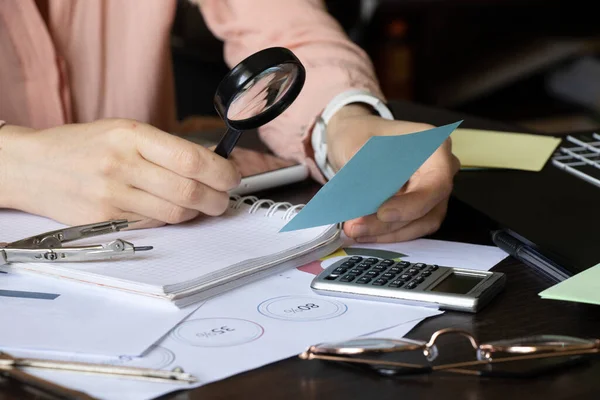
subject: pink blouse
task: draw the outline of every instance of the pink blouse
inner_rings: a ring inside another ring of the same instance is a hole
[[[169,37],[176,6],[176,0],[48,0],[48,20],[46,24],[34,0],[0,0],[0,118],[10,124],[42,129],[63,124],[118,117],[135,119],[168,131],[174,127],[176,121],[174,88],[169,45]],[[209,29],[225,43],[225,59],[230,67],[264,47],[281,46],[291,49],[305,65],[307,72],[305,87],[295,103],[283,114],[260,130],[262,138],[273,151],[284,157],[304,161],[312,155],[308,138],[314,119],[335,95],[348,89],[365,89],[383,98],[371,64],[365,53],[348,39],[336,21],[328,14],[321,0],[196,0]]]

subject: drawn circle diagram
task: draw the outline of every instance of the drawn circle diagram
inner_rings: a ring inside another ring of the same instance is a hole
[[[171,334],[174,339],[191,346],[204,347],[224,347],[235,346],[251,342],[261,337],[264,332],[264,328],[260,325],[254,322],[242,319],[232,318],[206,318],[187,321],[179,325]]]
[[[334,318],[344,314],[347,310],[347,306],[336,300],[307,296],[282,296],[267,300],[259,304],[258,311],[265,316],[281,320],[296,321],[313,321],[324,320]]]
[[[141,358],[122,356],[119,360],[118,364],[121,365],[158,369],[164,369],[175,361],[175,354],[170,350],[160,346],[151,346],[149,351]]]

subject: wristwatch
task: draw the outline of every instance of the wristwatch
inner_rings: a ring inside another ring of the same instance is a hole
[[[385,103],[379,98],[364,90],[358,90],[354,89],[343,92],[336,96],[330,101],[316,121],[311,134],[311,143],[313,148],[315,161],[317,165],[327,180],[330,180],[336,173],[327,158],[327,152],[326,133],[327,125],[335,113],[348,104],[361,103],[369,105],[383,118],[393,120],[394,118],[392,113]]]

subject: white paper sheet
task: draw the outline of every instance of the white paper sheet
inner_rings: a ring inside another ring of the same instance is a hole
[[[402,259],[414,263],[421,262],[429,264],[436,264],[450,267],[472,269],[487,271],[504,259],[508,256],[503,250],[493,246],[485,246],[466,243],[455,242],[426,239],[419,239],[400,243],[380,244],[362,244],[350,243],[345,247],[355,249],[380,250],[395,252],[404,254]],[[355,250],[362,254],[365,251]]]
[[[168,385],[162,383],[144,382],[101,377],[89,375],[82,376],[69,373],[50,372],[30,369],[29,372],[49,380],[81,390],[103,399],[150,399],[182,388],[189,389],[201,386],[236,373],[231,373],[221,378],[210,379],[195,385]],[[117,359],[105,357],[93,357],[60,353],[43,353],[28,351],[18,351],[12,355],[23,357],[38,357],[76,361],[158,368],[173,368],[177,355],[162,345],[153,346],[153,350],[145,357],[141,358],[123,357]],[[400,339],[426,318],[420,318],[389,328],[379,330],[362,336],[368,337]],[[193,366],[185,371],[196,374],[210,374],[211,359],[205,366],[196,360],[191,362]],[[236,370],[237,358],[229,359],[224,361],[232,361],[232,370]],[[187,355],[186,359],[193,359],[196,352],[192,349],[191,354]],[[248,370],[258,368],[260,365],[252,366]],[[189,350],[180,349],[186,354]],[[238,373],[245,372],[241,369]],[[294,356],[294,352],[288,356]],[[323,341],[327,341],[324,337]]]
[[[198,307],[198,305],[183,309],[179,309],[168,303],[131,294],[117,293],[104,289],[32,274],[20,274],[7,269],[0,269],[0,344],[0,348],[6,350],[21,348],[118,356],[122,355],[139,356],[158,340]]]
[[[249,285],[209,300],[176,328],[142,358],[93,359],[77,356],[23,352],[12,354],[16,356],[31,356],[101,362],[165,369],[180,367],[200,380],[198,384],[169,384],[85,375],[75,373],[34,370],[28,372],[103,399],[148,399],[176,390],[193,388],[296,355],[312,344],[342,340],[365,335],[384,337],[402,337],[424,318],[441,314],[438,310],[425,308],[318,296],[308,287],[316,272],[336,261],[338,256],[332,257]],[[492,247],[422,240],[412,242],[389,245],[362,245],[358,247],[369,256],[369,250],[384,250],[404,253],[406,260],[488,270],[507,255]]]
[[[37,375],[105,399],[143,399],[155,397],[175,390],[203,385],[232,375],[299,354],[307,347],[318,342],[343,340],[406,322],[441,314],[438,310],[425,308],[347,300],[318,296],[309,287],[312,275],[295,270],[249,285],[208,301],[177,327],[143,358],[123,358],[106,362],[155,368],[170,369],[177,366],[196,376],[201,381],[193,386],[188,385],[145,382],[116,378],[110,378],[61,372],[29,370]],[[37,355],[32,353],[17,352],[12,355]],[[70,356],[70,359],[86,360],[85,357]]]
[[[413,329],[420,323],[426,319],[422,318],[411,321],[406,322],[393,327],[387,328],[364,335],[361,337],[380,338],[400,339],[404,337]],[[419,340],[427,341],[430,337],[416,338]]]

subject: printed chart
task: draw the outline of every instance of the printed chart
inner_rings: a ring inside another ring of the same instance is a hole
[[[191,386],[199,386],[299,354],[309,346],[317,343],[338,341],[371,333],[409,322],[440,314],[437,310],[386,304],[376,304],[348,299],[341,300],[317,295],[309,287],[313,275],[293,269],[282,274],[243,287],[224,295],[210,299],[185,320],[177,325],[164,339],[141,357],[122,357],[114,360],[115,364],[150,368],[171,369],[178,367],[198,378],[199,382]],[[153,398],[172,391],[191,387],[180,383],[158,383],[98,376],[78,375],[48,371],[35,371],[36,375],[51,380],[105,399],[138,400]]]
[[[323,298],[315,296],[282,296],[266,300],[258,305],[258,311],[263,315],[272,318],[289,321],[316,321],[330,319],[340,316],[345,313],[348,309],[347,305],[336,300]]]
[[[264,332],[264,328],[258,323],[243,319],[233,318],[201,318],[187,321],[177,326],[171,333],[172,338],[184,344],[200,347],[226,347],[239,345],[251,342],[261,337]]]

